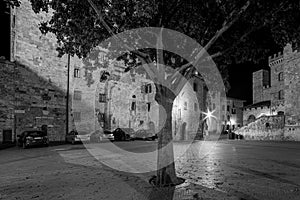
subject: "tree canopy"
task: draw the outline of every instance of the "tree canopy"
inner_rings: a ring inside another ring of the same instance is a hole
[[[247,61],[258,63],[272,52],[273,42],[282,47],[288,42],[298,44],[300,39],[300,28],[299,24],[300,18],[300,3],[296,0],[171,0],[167,1],[163,0],[120,0],[116,1],[108,0],[93,0],[94,5],[102,17],[102,22],[97,15],[95,9],[90,4],[90,0],[30,0],[33,10],[37,13],[44,11],[47,12],[53,12],[52,18],[45,22],[41,23],[40,29],[43,33],[52,32],[57,36],[59,47],[58,46],[59,55],[69,54],[81,57],[87,56],[92,49],[113,34],[116,34],[126,30],[145,27],[162,27],[178,31],[192,38],[205,48],[217,64],[221,71],[227,71],[224,65],[232,63],[241,63]],[[12,5],[19,6],[19,0],[4,0]],[[183,63],[176,63],[176,67],[181,66]],[[223,73],[225,77],[227,73]]]

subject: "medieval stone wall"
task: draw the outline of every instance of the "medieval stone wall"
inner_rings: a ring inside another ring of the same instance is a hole
[[[16,135],[27,129],[37,128],[41,128],[42,125],[48,125],[48,135],[50,141],[59,141],[64,140],[65,116],[65,95],[63,91],[50,83],[49,81],[44,79],[27,67],[17,63],[4,62],[6,63],[1,63],[1,94],[4,97],[1,102],[2,107],[6,112],[6,118],[2,118],[5,122],[1,126],[1,130],[11,129],[13,134],[14,140]]]
[[[14,103],[13,105],[14,99],[14,88],[15,90],[14,82],[11,80],[14,80],[14,64],[9,62],[4,61],[0,61],[0,92],[1,96],[0,103],[0,143],[2,143],[4,139],[5,141],[5,136],[3,136],[3,132],[7,131],[14,132]],[[14,135],[12,134],[11,140],[14,141]]]
[[[243,114],[243,124],[246,125],[249,123],[249,117],[254,115],[255,119],[257,119],[262,116],[267,116],[271,115],[271,111],[269,106],[261,106],[263,107],[249,108],[244,109]]]
[[[284,125],[284,116],[264,116],[253,122],[251,123],[246,126],[241,128],[236,131],[237,134],[243,135],[244,139],[249,140],[283,140],[284,138],[284,129],[283,131]]]
[[[285,68],[284,72],[285,78],[285,113],[287,116],[286,124],[289,126],[299,126],[300,124],[300,89],[299,91],[300,85],[300,52],[294,51],[293,51],[291,46],[287,46],[285,49]]]

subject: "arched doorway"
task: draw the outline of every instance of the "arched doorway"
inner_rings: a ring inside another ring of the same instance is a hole
[[[256,119],[257,118],[253,115],[250,115],[248,118],[247,123],[248,121],[248,124],[255,121]]]
[[[180,136],[180,140],[185,140],[186,136],[186,127],[187,123],[185,122],[181,125]]]

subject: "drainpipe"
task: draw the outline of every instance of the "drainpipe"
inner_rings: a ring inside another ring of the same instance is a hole
[[[66,134],[68,134],[69,130],[69,91],[70,87],[69,89],[70,79],[70,54],[68,54],[67,70],[67,86],[66,101]]]

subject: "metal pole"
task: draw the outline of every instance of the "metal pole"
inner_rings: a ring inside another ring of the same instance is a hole
[[[69,130],[69,90],[70,74],[70,54],[68,54],[67,72],[67,87],[66,102],[66,134],[68,134]]]

